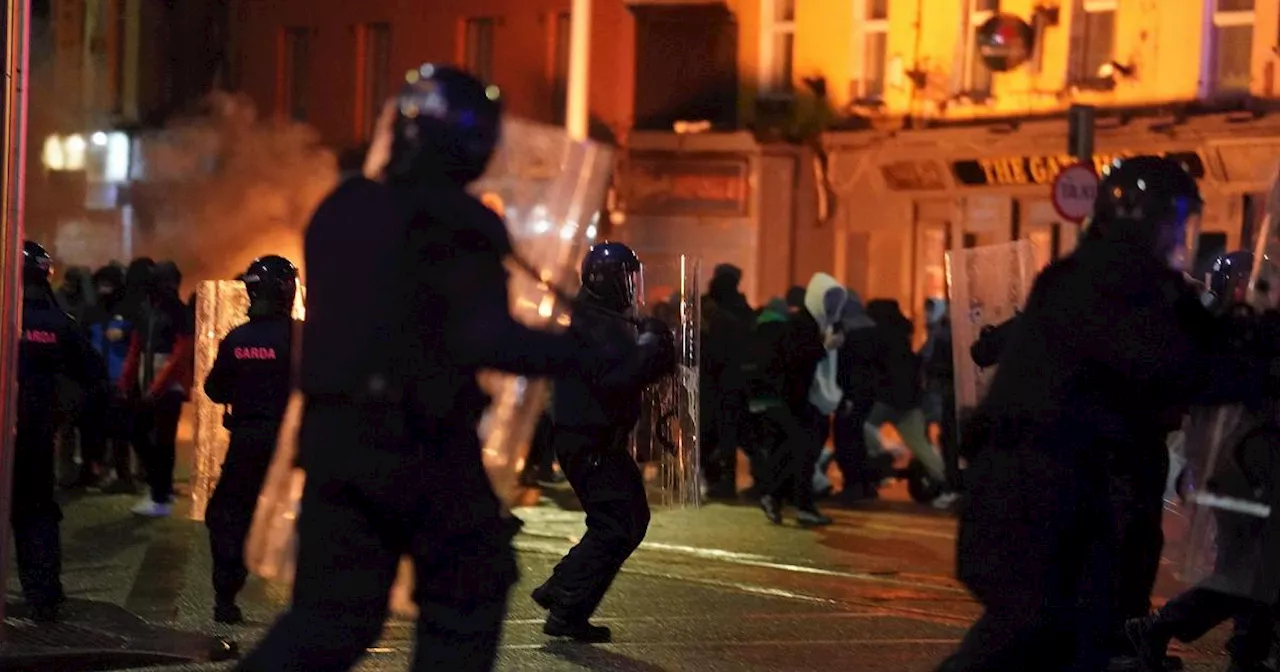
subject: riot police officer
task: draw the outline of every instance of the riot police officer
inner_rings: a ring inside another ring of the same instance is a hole
[[[637,287],[643,287],[641,262],[632,250],[619,242],[604,242],[590,248],[581,266],[582,289],[577,317],[593,339],[603,342],[620,357],[590,375],[557,378],[553,410],[553,443],[559,463],[587,515],[587,531],[532,596],[539,605],[550,612],[543,631],[548,635],[592,642],[606,642],[612,637],[608,627],[591,625],[589,621],[622,566],[644,539],[650,518],[642,474],[627,450],[629,437],[638,420],[642,389],[673,369],[675,353],[672,332],[660,321],[650,318],[641,324],[641,334],[630,318],[637,304]]]
[[[518,526],[494,494],[482,462],[477,426],[488,401],[475,380],[481,367],[537,377],[594,370],[604,358],[573,332],[556,334],[523,327],[510,315],[504,259],[514,252],[503,221],[465,189],[483,173],[498,143],[502,105],[498,90],[455,68],[423,65],[383,111],[367,174],[377,174],[376,157],[388,158],[380,182],[354,176],[338,185],[315,212],[304,241],[309,296],[300,357],[299,386],[307,398],[299,435],[299,460],[307,475],[297,527],[299,547],[292,605],[239,668],[245,670],[344,670],[352,667],[381,633],[400,556],[413,555],[419,613],[413,670],[491,670],[510,591],[518,572],[510,542]]]
[[[1093,220],[1075,253],[1046,267],[1036,281],[1025,309],[1013,326],[990,390],[971,421],[971,499],[962,514],[957,553],[959,576],[986,608],[944,670],[1105,670],[1119,627],[1118,612],[1146,602],[1159,550],[1159,499],[1168,459],[1163,440],[1169,417],[1203,390],[1216,374],[1209,352],[1214,323],[1182,272],[1194,249],[1202,201],[1195,181],[1178,163],[1158,157],[1133,157],[1111,167],[1099,186]],[[1127,500],[1135,510],[1117,520],[1116,511]],[[1121,576],[1131,584],[1126,595],[1115,594]]]
[[[249,297],[248,322],[230,331],[221,343],[214,363],[204,383],[204,391],[213,402],[230,406],[223,420],[230,433],[230,442],[216,489],[209,500],[206,517],[212,555],[215,598],[214,620],[231,624],[243,622],[235,597],[244,586],[248,573],[244,560],[244,545],[275,447],[277,435],[291,390],[290,367],[295,322],[290,318],[297,286],[297,271],[293,264],[283,257],[271,255],[254,260],[242,277]]]
[[[59,604],[65,599],[60,579],[61,567],[60,524],[62,512],[54,497],[55,482],[54,451],[55,424],[54,412],[58,375],[66,376],[91,393],[99,393],[106,385],[105,366],[70,316],[60,309],[50,285],[52,258],[41,245],[26,240],[23,250],[23,270],[24,288],[21,338],[19,348],[19,403],[14,463],[11,517],[20,582],[32,617],[39,621],[55,621]]]

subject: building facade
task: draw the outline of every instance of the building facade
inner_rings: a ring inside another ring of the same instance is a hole
[[[744,268],[747,296],[760,302],[819,271],[831,272],[867,297],[895,298],[908,314],[919,316],[925,298],[945,295],[944,257],[948,250],[1029,237],[1042,264],[1072,249],[1077,227],[1058,216],[1049,199],[1056,171],[1068,163],[1066,109],[1074,103],[1098,107],[1094,162],[1137,152],[1173,152],[1195,171],[1208,198],[1206,250],[1247,244],[1261,217],[1262,196],[1280,157],[1280,120],[1270,110],[1277,91],[1280,0],[594,0],[589,94],[593,137],[623,146],[608,235],[629,241],[647,258],[665,262],[682,253],[701,256],[705,268],[728,261]],[[567,74],[569,0],[439,0],[429,3],[324,0],[230,1],[230,80],[271,113],[309,122],[336,148],[367,140],[377,106],[406,70],[425,60],[457,62],[501,86],[513,114],[551,123],[562,122]],[[987,21],[1000,16],[1001,44],[992,41]]]
[[[1195,173],[1207,198],[1202,253],[1248,245],[1262,217],[1266,191],[1280,161],[1280,120],[1274,110],[1280,8],[1278,0],[727,0],[721,3],[737,26],[738,116],[746,135],[634,132],[621,182],[626,223],[640,236],[722,232],[720,250],[740,241],[737,257],[756,280],[753,299],[760,300],[821,269],[831,272],[867,297],[898,299],[906,313],[920,318],[925,298],[946,296],[945,255],[950,250],[1026,238],[1033,241],[1040,266],[1073,249],[1078,227],[1057,214],[1051,202],[1051,184],[1061,168],[1075,161],[1068,149],[1067,109],[1074,104],[1097,106],[1094,164],[1137,153],[1173,153]],[[664,169],[666,184],[683,184],[687,195],[661,201],[644,197]],[[991,39],[989,21],[999,16],[1000,39]]]

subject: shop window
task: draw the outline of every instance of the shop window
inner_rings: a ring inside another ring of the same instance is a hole
[[[1077,39],[1073,41],[1071,67],[1071,82],[1077,84],[1095,83],[1105,77],[1103,68],[1114,60],[1115,25],[1118,0],[1080,0],[1078,7],[1082,14],[1076,25],[1078,32]]]
[[[357,60],[359,79],[357,126],[360,136],[364,139],[370,138],[378,117],[384,104],[391,94],[390,89],[390,48],[391,30],[389,24],[380,23],[361,25],[359,32]]]
[[[310,30],[306,28],[285,28],[282,38],[283,51],[279,79],[279,92],[278,109],[287,114],[289,118],[298,121],[305,121],[308,116],[308,107],[309,79],[308,75],[309,59],[309,42]]]
[[[860,73],[860,78],[854,82],[853,94],[856,98],[864,100],[881,100],[884,94],[889,32],[888,9],[888,0],[857,0],[855,34],[856,55],[853,72]]]
[[[1252,51],[1255,20],[1255,0],[1211,0],[1207,4],[1211,12],[1210,20],[1206,22],[1208,31],[1206,42],[1209,46],[1203,53],[1202,97],[1248,94],[1251,80]]]
[[[764,19],[764,28],[761,33],[760,83],[760,92],[767,94],[790,94],[793,89],[794,74],[795,22],[796,0],[762,0],[762,15]]]
[[[554,123],[563,124],[566,119],[571,38],[571,14],[566,12],[555,15],[552,50],[553,55],[552,82],[552,114]]]
[[[469,72],[485,82],[494,82],[493,66],[494,62],[494,37],[495,21],[491,18],[476,18],[467,20],[465,25],[464,54],[464,66]]]
[[[969,12],[969,22],[964,69],[965,75],[963,92],[984,97],[990,95],[992,87],[992,74],[983,61],[980,51],[980,45],[977,38],[978,30],[983,24],[999,12],[999,0],[967,0]]]

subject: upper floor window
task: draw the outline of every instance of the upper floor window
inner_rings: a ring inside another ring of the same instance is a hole
[[[308,102],[309,80],[308,76],[309,56],[309,40],[310,32],[308,28],[285,28],[282,37],[282,45],[278,83],[278,109],[294,120],[305,121],[308,115]]]
[[[571,14],[566,12],[555,15],[552,51],[554,60],[552,64],[552,114],[554,123],[563,124],[566,119],[571,39]]]
[[[855,98],[865,100],[879,100],[884,96],[888,46],[889,25],[888,16],[888,0],[855,0],[855,62],[853,72],[857,74],[852,93]]]
[[[795,24],[796,0],[762,0],[762,15],[764,19],[764,28],[761,32],[760,88],[763,93],[791,93],[793,86],[794,72]]]
[[[494,79],[493,63],[494,37],[495,20],[491,18],[478,18],[467,20],[465,26],[464,59],[464,66],[471,73],[486,83],[492,83]]]
[[[1252,48],[1255,19],[1255,0],[1209,0],[1212,11],[1202,66],[1202,95],[1248,93],[1251,81]]]
[[[1000,11],[999,0],[966,0],[969,12],[969,24],[965,54],[963,91],[967,93],[987,95],[991,94],[992,73],[983,60],[980,50],[978,35],[978,29]]]
[[[1082,13],[1075,23],[1077,32],[1073,41],[1070,65],[1070,78],[1073,83],[1086,83],[1100,79],[1102,67],[1114,61],[1114,51],[1116,16],[1118,0],[1079,0],[1077,7]]]
[[[367,139],[372,136],[372,131],[383,106],[391,94],[390,87],[390,51],[391,29],[389,24],[378,23],[360,26],[357,58],[359,79],[357,129],[360,137]]]

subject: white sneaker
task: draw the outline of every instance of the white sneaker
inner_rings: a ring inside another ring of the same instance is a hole
[[[154,502],[150,498],[146,498],[134,506],[131,510],[133,514],[141,516],[156,518],[161,518],[170,516],[172,512],[172,504]]]
[[[950,509],[958,500],[960,496],[956,493],[952,492],[945,492],[937,497],[932,501],[932,505],[935,509],[944,510]]]

